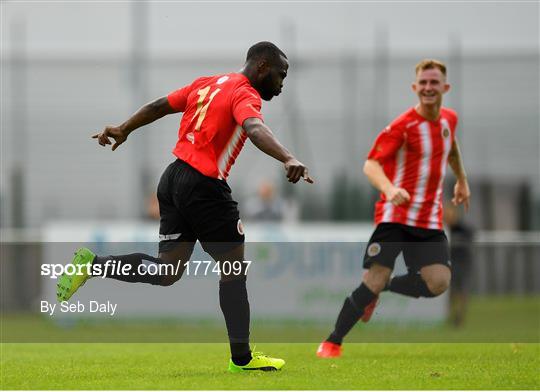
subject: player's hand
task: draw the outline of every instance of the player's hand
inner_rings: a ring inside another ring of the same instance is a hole
[[[115,151],[117,147],[121,145],[127,139],[127,135],[122,128],[113,126],[106,126],[104,130],[100,133],[93,135],[92,138],[95,138],[101,146],[111,145],[112,144],[109,138],[113,138],[115,142],[112,146],[112,151]]]
[[[289,182],[296,183],[302,178],[307,182],[311,184],[315,181],[308,175],[308,168],[303,164],[294,158],[291,159],[285,162],[284,166],[288,180]]]
[[[469,208],[470,191],[468,183],[466,179],[462,180],[458,180],[454,187],[454,196],[451,202],[456,206],[460,204],[464,205],[465,212],[467,212]]]
[[[410,201],[410,195],[405,189],[393,186],[386,191],[384,193],[387,201],[390,201],[393,205],[398,206],[402,204],[407,203]]]

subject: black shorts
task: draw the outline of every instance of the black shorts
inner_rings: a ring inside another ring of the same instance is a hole
[[[168,166],[161,177],[157,192],[160,214],[160,235],[159,252],[166,252],[170,250],[179,242],[194,242],[199,239],[204,250],[214,256],[225,252],[243,243],[245,238],[237,206],[237,202],[232,199],[231,190],[225,181],[205,176],[185,162],[178,159]]]
[[[418,228],[397,223],[380,223],[376,228],[371,237],[367,245],[364,258],[364,268],[368,268],[374,263],[385,266],[393,270],[396,258],[402,251],[405,263],[409,270],[418,271],[424,266],[436,264],[442,264],[450,267],[449,247],[447,238],[443,230],[438,230]]]

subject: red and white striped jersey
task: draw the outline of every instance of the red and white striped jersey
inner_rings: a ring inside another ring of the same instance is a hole
[[[375,205],[375,223],[392,222],[427,229],[442,229],[442,202],[443,180],[445,175],[449,154],[454,140],[457,123],[457,114],[451,109],[441,108],[439,119],[435,121],[429,121],[422,117],[413,107],[408,110],[397,118],[379,134],[367,158],[377,160],[383,167],[385,174],[396,187],[404,188],[411,196],[410,202],[396,207],[390,202],[386,201],[385,195],[381,193],[380,199]]]
[[[182,118],[178,134],[178,141],[173,151],[174,155],[187,163],[206,176],[224,180],[228,177],[230,169],[245,143],[247,136],[241,125],[248,118],[254,117],[262,119],[261,111],[261,99],[259,94],[251,85],[247,77],[237,72],[228,74],[197,78],[192,84],[168,94],[169,105],[176,110],[184,112]]]

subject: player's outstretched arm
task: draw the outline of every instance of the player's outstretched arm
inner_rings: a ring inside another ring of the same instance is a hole
[[[382,166],[376,159],[369,159],[365,162],[363,170],[369,181],[374,187],[385,195],[386,199],[396,206],[410,201],[410,195],[405,189],[394,186],[385,174]]]
[[[277,139],[272,132],[269,127],[264,124],[259,118],[252,117],[245,120],[242,125],[249,138],[257,148],[283,163],[285,168],[287,177],[289,182],[296,183],[302,178],[309,183],[314,183],[308,174],[308,168],[294,157]]]
[[[470,191],[466,174],[463,163],[457,139],[453,142],[451,150],[448,157],[448,162],[457,179],[454,189],[454,196],[451,202],[455,205],[463,204],[466,212],[469,207]]]
[[[92,138],[96,138],[98,142],[101,146],[111,145],[110,138],[114,139],[115,143],[112,147],[113,151],[126,140],[130,133],[139,128],[155,121],[163,116],[177,112],[169,104],[167,97],[161,97],[143,106],[126,121],[119,126],[106,126],[104,130],[100,133],[93,135]]]

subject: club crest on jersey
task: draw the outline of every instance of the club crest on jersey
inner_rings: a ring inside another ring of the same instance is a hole
[[[442,133],[443,137],[446,138],[448,137],[450,133],[448,129],[449,128],[444,127]]]
[[[378,255],[381,251],[381,246],[380,244],[375,242],[369,245],[367,251],[368,256],[373,257]]]
[[[244,230],[243,225],[241,221],[241,219],[239,219],[237,223],[237,228],[238,232],[240,235],[244,235]]]

